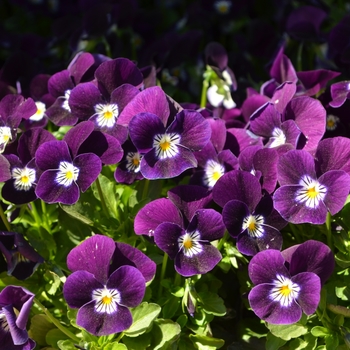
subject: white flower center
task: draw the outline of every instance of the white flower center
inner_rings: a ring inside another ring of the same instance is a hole
[[[70,96],[71,90],[66,90],[64,96],[65,97],[62,97],[64,100],[62,104],[62,108],[63,108],[69,112],[71,112],[71,109],[68,102]]]
[[[96,121],[99,127],[105,127],[109,128],[113,127],[117,118],[119,114],[119,109],[117,104],[98,104],[94,107],[97,117]]]
[[[286,143],[286,137],[284,133],[281,129],[276,127],[273,131],[272,133],[272,137],[269,139],[272,141],[270,145],[269,144],[269,148],[272,148],[277,147]]]
[[[227,14],[229,11],[232,5],[231,1],[229,1],[225,0],[215,1],[214,6],[215,10],[220,14]]]
[[[263,236],[264,232],[263,223],[264,225],[264,217],[260,215],[249,215],[243,219],[242,229],[248,231],[249,236],[257,238],[259,238]]]
[[[63,161],[61,163],[60,161],[58,172],[56,176],[56,181],[57,183],[66,187],[69,187],[73,182],[77,180],[79,173],[79,169],[69,162]]]
[[[294,283],[288,278],[281,275],[276,275],[276,280],[272,281],[274,286],[271,290],[269,297],[273,300],[279,302],[282,307],[286,307],[290,306],[295,299],[297,299],[301,288],[298,284]]]
[[[330,114],[331,115],[327,115],[326,124],[326,129],[329,131],[333,131],[337,128],[340,121],[339,117],[335,116]]]
[[[308,208],[314,209],[319,206],[320,201],[323,201],[327,193],[327,188],[323,185],[321,185],[318,181],[313,179],[309,175],[304,175],[301,179],[299,183],[302,187],[302,189],[298,190],[296,194],[295,200],[300,203],[304,203]]]
[[[35,169],[27,168],[28,167],[23,168],[19,168],[17,167],[12,169],[12,177],[14,180],[14,186],[16,190],[21,190],[28,191],[32,186],[36,179],[36,173]]]
[[[197,231],[193,231],[195,232],[187,233],[187,232],[183,235],[178,238],[178,243],[180,251],[181,250],[183,250],[184,255],[191,258],[192,257],[202,252],[203,248],[201,244],[200,243],[200,233]]]
[[[153,144],[154,149],[155,148],[156,152],[156,156],[160,159],[161,159],[171,158],[175,156],[179,153],[178,146],[179,142],[180,144],[180,135],[179,135],[175,133],[171,133],[169,134],[158,134],[154,137]]]
[[[118,305],[120,302],[120,294],[117,289],[107,289],[105,286],[104,288],[96,289],[92,292],[92,298],[95,302],[95,311],[99,313],[103,313],[112,314],[116,312],[118,307]]]
[[[32,115],[29,119],[29,120],[34,121],[38,121],[42,120],[44,116],[46,111],[46,107],[44,103],[39,101],[38,101],[36,102],[35,102],[37,109],[36,113]]]
[[[10,330],[7,320],[6,316],[5,315],[2,311],[2,309],[0,309],[0,328],[2,328],[5,332],[9,332]]]
[[[12,138],[11,128],[6,126],[2,126],[1,128],[0,126],[0,153],[4,153],[3,152],[7,144]]]
[[[204,169],[205,171],[204,180],[204,184],[209,187],[212,188],[216,183],[221,176],[225,174],[225,170],[224,166],[217,162],[213,160],[208,160],[206,164]]]
[[[141,155],[137,152],[128,152],[126,156],[126,160],[127,162],[126,167],[129,172],[133,172],[135,173],[139,172],[140,168]]]

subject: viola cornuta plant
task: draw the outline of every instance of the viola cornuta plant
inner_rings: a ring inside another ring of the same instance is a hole
[[[349,8],[346,1],[264,2],[263,8],[252,2],[221,0],[160,1],[118,0],[42,1],[0,1],[0,350],[240,350],[350,350],[350,109]]]

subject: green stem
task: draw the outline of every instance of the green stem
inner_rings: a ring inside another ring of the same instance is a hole
[[[124,332],[121,332],[118,336],[116,340],[117,343],[119,343],[119,341],[123,338],[124,334]]]
[[[146,179],[144,179],[144,185],[142,193],[142,200],[146,199],[148,195],[150,180]]]
[[[228,233],[228,231],[226,230],[223,237],[221,239],[218,244],[217,249],[220,251],[222,247],[227,240],[229,236]]]
[[[80,341],[80,339],[74,334],[65,327],[52,315],[48,309],[37,300],[37,298],[34,298],[34,301],[39,308],[44,312],[49,319],[56,327],[70,338],[75,342],[79,343]]]
[[[165,253],[164,253],[161,272],[160,278],[160,282],[164,279],[165,274],[167,265],[168,257],[169,256]],[[160,298],[162,294],[162,286],[160,283],[159,287],[158,292],[158,298]]]
[[[38,227],[40,227],[42,225],[42,221],[40,217],[36,208],[36,206],[34,202],[32,202],[30,203],[31,207],[31,211],[30,212],[34,219]]]
[[[330,213],[328,211],[326,219],[326,229],[327,243],[331,250],[333,251],[333,246],[332,233],[331,226],[332,218]]]
[[[177,286],[181,285],[181,275],[178,273],[175,274],[174,285]]]
[[[97,188],[101,203],[102,208],[107,218],[108,217],[110,216],[106,204],[102,190],[100,183],[99,178],[96,179],[96,184]]]
[[[42,215],[43,221],[43,225],[46,230],[51,234],[51,228],[48,220],[46,207],[46,203],[42,200],[41,201]]]
[[[3,222],[7,230],[7,231],[11,231],[11,229],[10,225],[8,221],[1,205],[0,206],[0,215]]]
[[[203,108],[205,108],[207,100],[207,91],[209,86],[209,82],[206,80],[204,80],[203,83],[201,97],[200,107]]]

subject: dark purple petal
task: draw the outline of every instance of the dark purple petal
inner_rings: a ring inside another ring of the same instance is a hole
[[[281,233],[275,228],[267,225],[263,225],[264,232],[261,237],[254,237],[249,235],[248,230],[245,231],[237,237],[237,248],[241,253],[245,255],[252,256],[256,254],[260,251],[263,251],[267,249],[281,250],[283,241]]]
[[[179,237],[185,234],[185,230],[180,226],[176,224],[168,222],[165,222],[159,225],[158,225],[154,232],[154,239],[157,246],[169,255],[170,259],[174,259],[178,253],[180,248]]]
[[[78,153],[81,145],[89,136],[93,131],[94,129],[94,123],[89,121],[85,121],[78,124],[69,130],[68,131],[65,135],[63,139],[67,144],[74,158]]]
[[[238,200],[244,202],[252,213],[262,197],[261,192],[261,186],[258,179],[251,174],[245,171],[238,170],[234,170],[225,174],[220,178],[216,184],[213,189],[213,198],[216,203],[222,207],[230,200]],[[229,191],[226,189],[230,189]]]
[[[64,204],[71,205],[77,202],[78,198],[79,200],[80,193],[78,185],[74,182],[69,186],[67,187],[63,185],[56,182],[57,172],[56,170],[46,170],[40,177],[35,190],[36,195],[41,199],[47,203],[56,203],[58,202]]]
[[[234,155],[238,156],[242,150],[249,146],[254,145],[258,145],[262,146],[263,144],[261,137],[254,134],[250,131],[245,129],[239,128],[231,128],[227,130],[227,136],[225,145],[224,149],[230,149]]]
[[[330,170],[342,170],[346,172],[350,175],[350,139],[346,137],[339,137],[341,136],[321,140],[318,145],[315,156],[316,162],[317,171],[320,175]]]
[[[114,90],[111,95],[110,100],[111,103],[115,103],[118,105],[118,109],[119,113],[120,114],[127,104],[140,92],[137,88],[132,85],[128,84],[124,84]],[[117,121],[118,123],[118,118]]]
[[[58,169],[60,162],[65,161],[71,163],[72,160],[67,143],[63,141],[49,141],[41,144],[37,150],[35,155],[36,159],[36,163],[41,170]]]
[[[254,312],[259,318],[272,324],[290,324],[295,323],[301,319],[302,312],[301,308],[296,301],[292,301],[291,305],[287,307],[282,306],[279,301],[274,301],[270,296],[273,285],[268,283],[264,283],[256,286],[251,290],[248,296],[249,303]]]
[[[292,99],[295,94],[296,90],[296,86],[295,82],[287,81],[277,87],[271,99],[271,101],[274,105],[276,109],[279,113],[282,113],[284,109],[290,100]]]
[[[129,125],[129,129],[130,137],[133,143],[140,153],[145,153],[150,151],[153,147],[153,139],[156,134],[165,134],[165,128],[161,120],[157,115],[149,113],[139,113],[132,118]]]
[[[69,90],[73,89],[74,85],[74,84],[71,78],[70,73],[68,70],[63,70],[63,71],[56,73],[50,77],[49,81],[48,82],[48,89],[51,95],[57,98],[60,97],[64,96],[66,91]]]
[[[304,202],[299,202],[296,200],[297,192],[303,188],[302,186],[294,185],[286,185],[277,189],[273,195],[274,205],[275,208],[284,219],[289,222],[295,224],[304,223],[321,224],[325,223],[327,214],[327,208],[322,200],[320,200],[318,206],[314,208],[310,208],[306,206]]]
[[[270,101],[257,110],[250,118],[250,129],[254,134],[266,137],[272,137],[273,131],[277,128],[281,129],[281,115],[276,109],[274,105]]]
[[[102,235],[93,235],[71,250],[67,257],[67,267],[73,272],[81,270],[85,270],[94,275],[96,279],[105,284],[108,278],[110,263],[115,251],[115,243],[113,239]]]
[[[320,299],[321,285],[320,278],[316,274],[309,272],[302,272],[292,277],[291,280],[295,283],[299,285],[301,289],[297,301],[298,303],[306,315],[310,315],[314,313],[318,306]]]
[[[211,129],[209,124],[205,118],[199,113],[195,111],[183,110],[175,116],[175,120],[172,123],[167,130],[167,132],[171,133],[173,132],[181,135],[181,139],[180,144],[192,150],[197,151],[205,147],[209,141],[211,136]]]
[[[316,180],[315,165],[314,159],[311,154],[303,150],[291,150],[281,156],[280,156],[277,167],[278,175],[278,180],[281,186],[291,184],[299,184],[301,179],[304,175],[308,175],[312,178]]]
[[[10,179],[11,179],[10,163],[9,162],[3,155],[0,155],[0,182],[4,182]]]
[[[168,191],[168,197],[184,215],[188,222],[189,222],[197,210],[204,208],[211,202],[212,198],[211,192],[205,188],[201,186],[191,185],[181,185],[175,187]]]
[[[182,174],[185,170],[197,167],[197,161],[192,151],[179,145],[178,148],[178,153],[174,156],[170,158],[158,159],[155,149],[153,149],[149,152],[144,155],[141,161],[141,172],[143,176],[147,179],[157,179],[172,178]]]
[[[267,283],[272,283],[276,278],[277,274],[290,278],[290,275],[284,264],[285,261],[280,251],[272,249],[268,249],[260,252],[255,255],[251,260],[248,266],[248,270],[249,276],[251,280],[255,285]]]
[[[320,278],[322,286],[326,282],[333,272],[335,266],[335,262],[334,255],[330,248],[325,244],[321,242],[313,240],[309,240],[297,246],[291,251],[285,252],[289,255],[289,259],[290,264],[289,269],[292,276],[296,275],[302,272],[313,272]]]
[[[207,122],[208,122],[211,128],[211,142],[215,148],[217,152],[223,151],[226,138],[226,130],[225,121],[221,119],[215,118],[207,118]]]
[[[84,153],[86,154],[81,154],[74,158],[73,164],[79,169],[79,175],[76,181],[81,191],[85,192],[97,178],[100,173],[102,169],[102,163],[99,157],[92,153]]]
[[[13,344],[19,346],[25,343],[28,339],[28,334],[26,329],[20,329],[16,324],[16,315],[14,311],[13,305],[4,305],[6,306],[2,306],[2,312],[7,322],[10,334],[12,338]]]
[[[140,92],[124,109],[120,115],[118,119],[118,124],[121,124],[127,126],[131,120],[136,114],[143,113],[148,113],[153,114],[158,116],[162,122],[165,127],[170,113],[169,105],[165,94],[163,90],[159,87],[155,86],[146,89]]]
[[[286,138],[285,143],[290,144],[295,148],[297,147],[297,143],[298,143],[301,132],[299,128],[296,123],[292,120],[287,120],[281,124],[281,129],[283,132]]]
[[[100,66],[96,69],[95,74],[95,78],[97,79],[100,90],[109,95],[118,87],[126,83],[130,84],[137,87],[140,87],[143,81],[143,77],[141,72],[133,62],[126,58],[117,58],[112,60],[106,61],[100,64]]]
[[[243,230],[243,219],[251,214],[246,204],[238,200],[231,200],[226,203],[223,209],[222,214],[223,220],[228,231],[231,236],[236,238]]]
[[[296,83],[298,80],[295,69],[294,68],[291,62],[288,58],[284,53],[283,54],[284,49],[283,46],[278,53],[276,57],[270,70],[270,76],[276,80],[280,84],[284,82],[289,81]]]
[[[204,274],[212,270],[220,261],[222,257],[218,249],[210,244],[201,244],[203,251],[191,257],[187,257],[181,252],[178,253],[175,259],[175,270],[181,275],[185,277],[193,276],[199,274]]]
[[[319,182],[327,188],[327,192],[325,197],[323,201],[327,208],[330,213],[334,215],[340,211],[343,207],[350,190],[350,175],[341,170],[330,170],[322,175],[319,179]]]
[[[141,235],[153,236],[155,230],[157,226],[165,222],[170,222],[182,226],[183,222],[182,216],[179,210],[169,199],[165,198],[161,198],[153,201],[145,205],[137,214],[134,221],[134,229],[136,234]]]
[[[286,108],[283,117],[285,121],[290,119],[294,120],[297,125],[306,138],[306,142],[302,145],[304,150],[314,150],[317,146],[318,142],[322,139],[326,129],[326,110],[322,105],[320,101],[307,96],[300,96],[292,99],[288,104]]]
[[[61,98],[57,99],[55,103],[48,108],[45,113],[48,117],[55,125],[60,126],[69,126],[74,125],[78,122],[78,117],[77,117],[68,110],[67,109],[62,107],[62,106],[65,101],[65,99]]]
[[[79,308],[88,303],[92,300],[92,294],[93,290],[103,288],[103,284],[98,280],[97,280],[93,274],[89,272],[84,270],[74,272],[68,276],[63,286],[63,294],[66,301],[69,307],[74,308]]]
[[[114,243],[116,246],[110,267],[110,272],[114,271],[121,266],[128,265],[136,267],[142,274],[147,283],[153,279],[156,272],[156,264],[151,259],[138,249],[129,245],[125,243],[119,242]]]
[[[200,209],[195,212],[195,214],[186,230],[190,232],[198,231],[200,234],[201,240],[210,241],[218,240],[224,236],[225,226],[223,222],[221,214],[216,211],[212,209]]]
[[[69,70],[70,74],[74,79],[75,84],[79,84],[84,76],[94,64],[95,62],[94,56],[90,53],[86,52],[79,52],[73,59],[70,63],[68,67],[68,72]]]
[[[76,117],[82,120],[87,120],[96,113],[95,109],[94,107],[99,104],[105,104],[105,101],[102,97],[101,93],[97,87],[92,83],[82,83],[76,86],[71,92],[69,98],[69,105],[71,109],[72,114]]]
[[[243,103],[241,107],[242,113],[243,116],[245,121],[248,122],[251,116],[256,111],[267,102],[270,100],[267,96],[258,94],[256,92],[256,94],[249,96]]]
[[[132,322],[132,316],[130,311],[125,307],[118,304],[117,309],[113,314],[101,313],[96,312],[95,307],[95,301],[91,301],[90,303],[86,304],[79,309],[77,316],[77,325],[78,325],[86,329],[90,333],[97,336],[109,335],[121,332],[125,330],[131,326]]]
[[[145,280],[141,272],[137,268],[130,266],[125,265],[120,267],[112,273],[108,280],[106,287],[110,289],[117,289],[120,294],[120,301],[118,304],[129,307],[135,307],[140,304],[144,296],[146,287],[145,284]]]

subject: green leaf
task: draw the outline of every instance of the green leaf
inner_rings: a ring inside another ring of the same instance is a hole
[[[315,337],[324,337],[330,334],[330,332],[327,328],[320,326],[316,326],[311,329],[311,334]]]
[[[48,271],[45,272],[45,278],[48,279],[48,283],[46,284],[45,288],[48,294],[53,295],[55,295],[61,283],[61,280],[59,276],[53,272],[48,270]]]
[[[297,338],[307,333],[308,332],[308,328],[300,324],[296,323],[295,324],[289,325],[276,325],[268,324],[267,326],[273,335],[287,341],[293,338]]]
[[[148,348],[151,344],[152,338],[151,332],[147,333],[145,333],[139,336],[135,337],[129,337],[125,336],[123,337],[123,341],[126,345],[128,349],[129,350],[144,350]]]
[[[268,333],[266,339],[266,350],[276,350],[286,344],[286,341],[280,338],[275,336],[271,333]]]
[[[329,335],[328,334],[325,338],[326,348],[328,350],[337,350],[338,348],[339,342],[338,335],[334,333]]]
[[[61,340],[57,342],[57,344],[59,348],[59,349],[64,350],[77,350],[77,349],[74,344],[73,341],[69,340]]]
[[[176,313],[181,303],[181,299],[177,298],[179,297],[171,296],[168,300],[166,304],[162,307],[162,314],[163,318],[167,318],[171,319]]]
[[[221,348],[225,343],[224,340],[210,337],[202,335],[196,335],[190,334],[190,338],[195,345],[196,345],[198,349],[203,350],[212,350]]]
[[[152,344],[152,350],[159,350],[157,349],[166,350],[173,343],[177,340],[181,332],[181,328],[177,323],[170,320],[159,319],[154,322],[152,330],[153,339]]]
[[[56,347],[59,340],[69,339],[67,335],[66,335],[61,331],[59,329],[55,328],[56,329],[52,329],[46,333],[46,343],[53,347]]]
[[[110,343],[103,347],[103,350],[128,350],[128,349],[125,344],[114,342],[112,343]]]
[[[131,310],[133,318],[133,323],[129,329],[124,332],[124,334],[130,337],[135,337],[140,335],[147,331],[152,324],[152,323],[159,314],[162,308],[157,304],[144,302],[135,308]]]
[[[56,327],[48,320],[48,319],[46,315],[42,314],[39,314],[32,317],[29,331],[30,337],[34,340],[35,340],[38,345],[47,345],[50,344],[46,342],[46,334],[52,329]]]
[[[202,307],[205,312],[209,314],[212,314],[216,316],[224,316],[226,313],[226,307],[225,307],[223,299],[218,296],[217,294],[209,292],[201,292],[197,293],[199,294],[201,301]]]
[[[304,338],[305,339],[297,338],[293,340],[289,343],[290,349],[297,350],[313,350],[316,348],[317,344],[317,339],[311,335],[310,334],[306,334]]]
[[[187,323],[188,319],[187,315],[183,314],[179,316],[176,321],[180,326],[182,328],[184,328]]]

